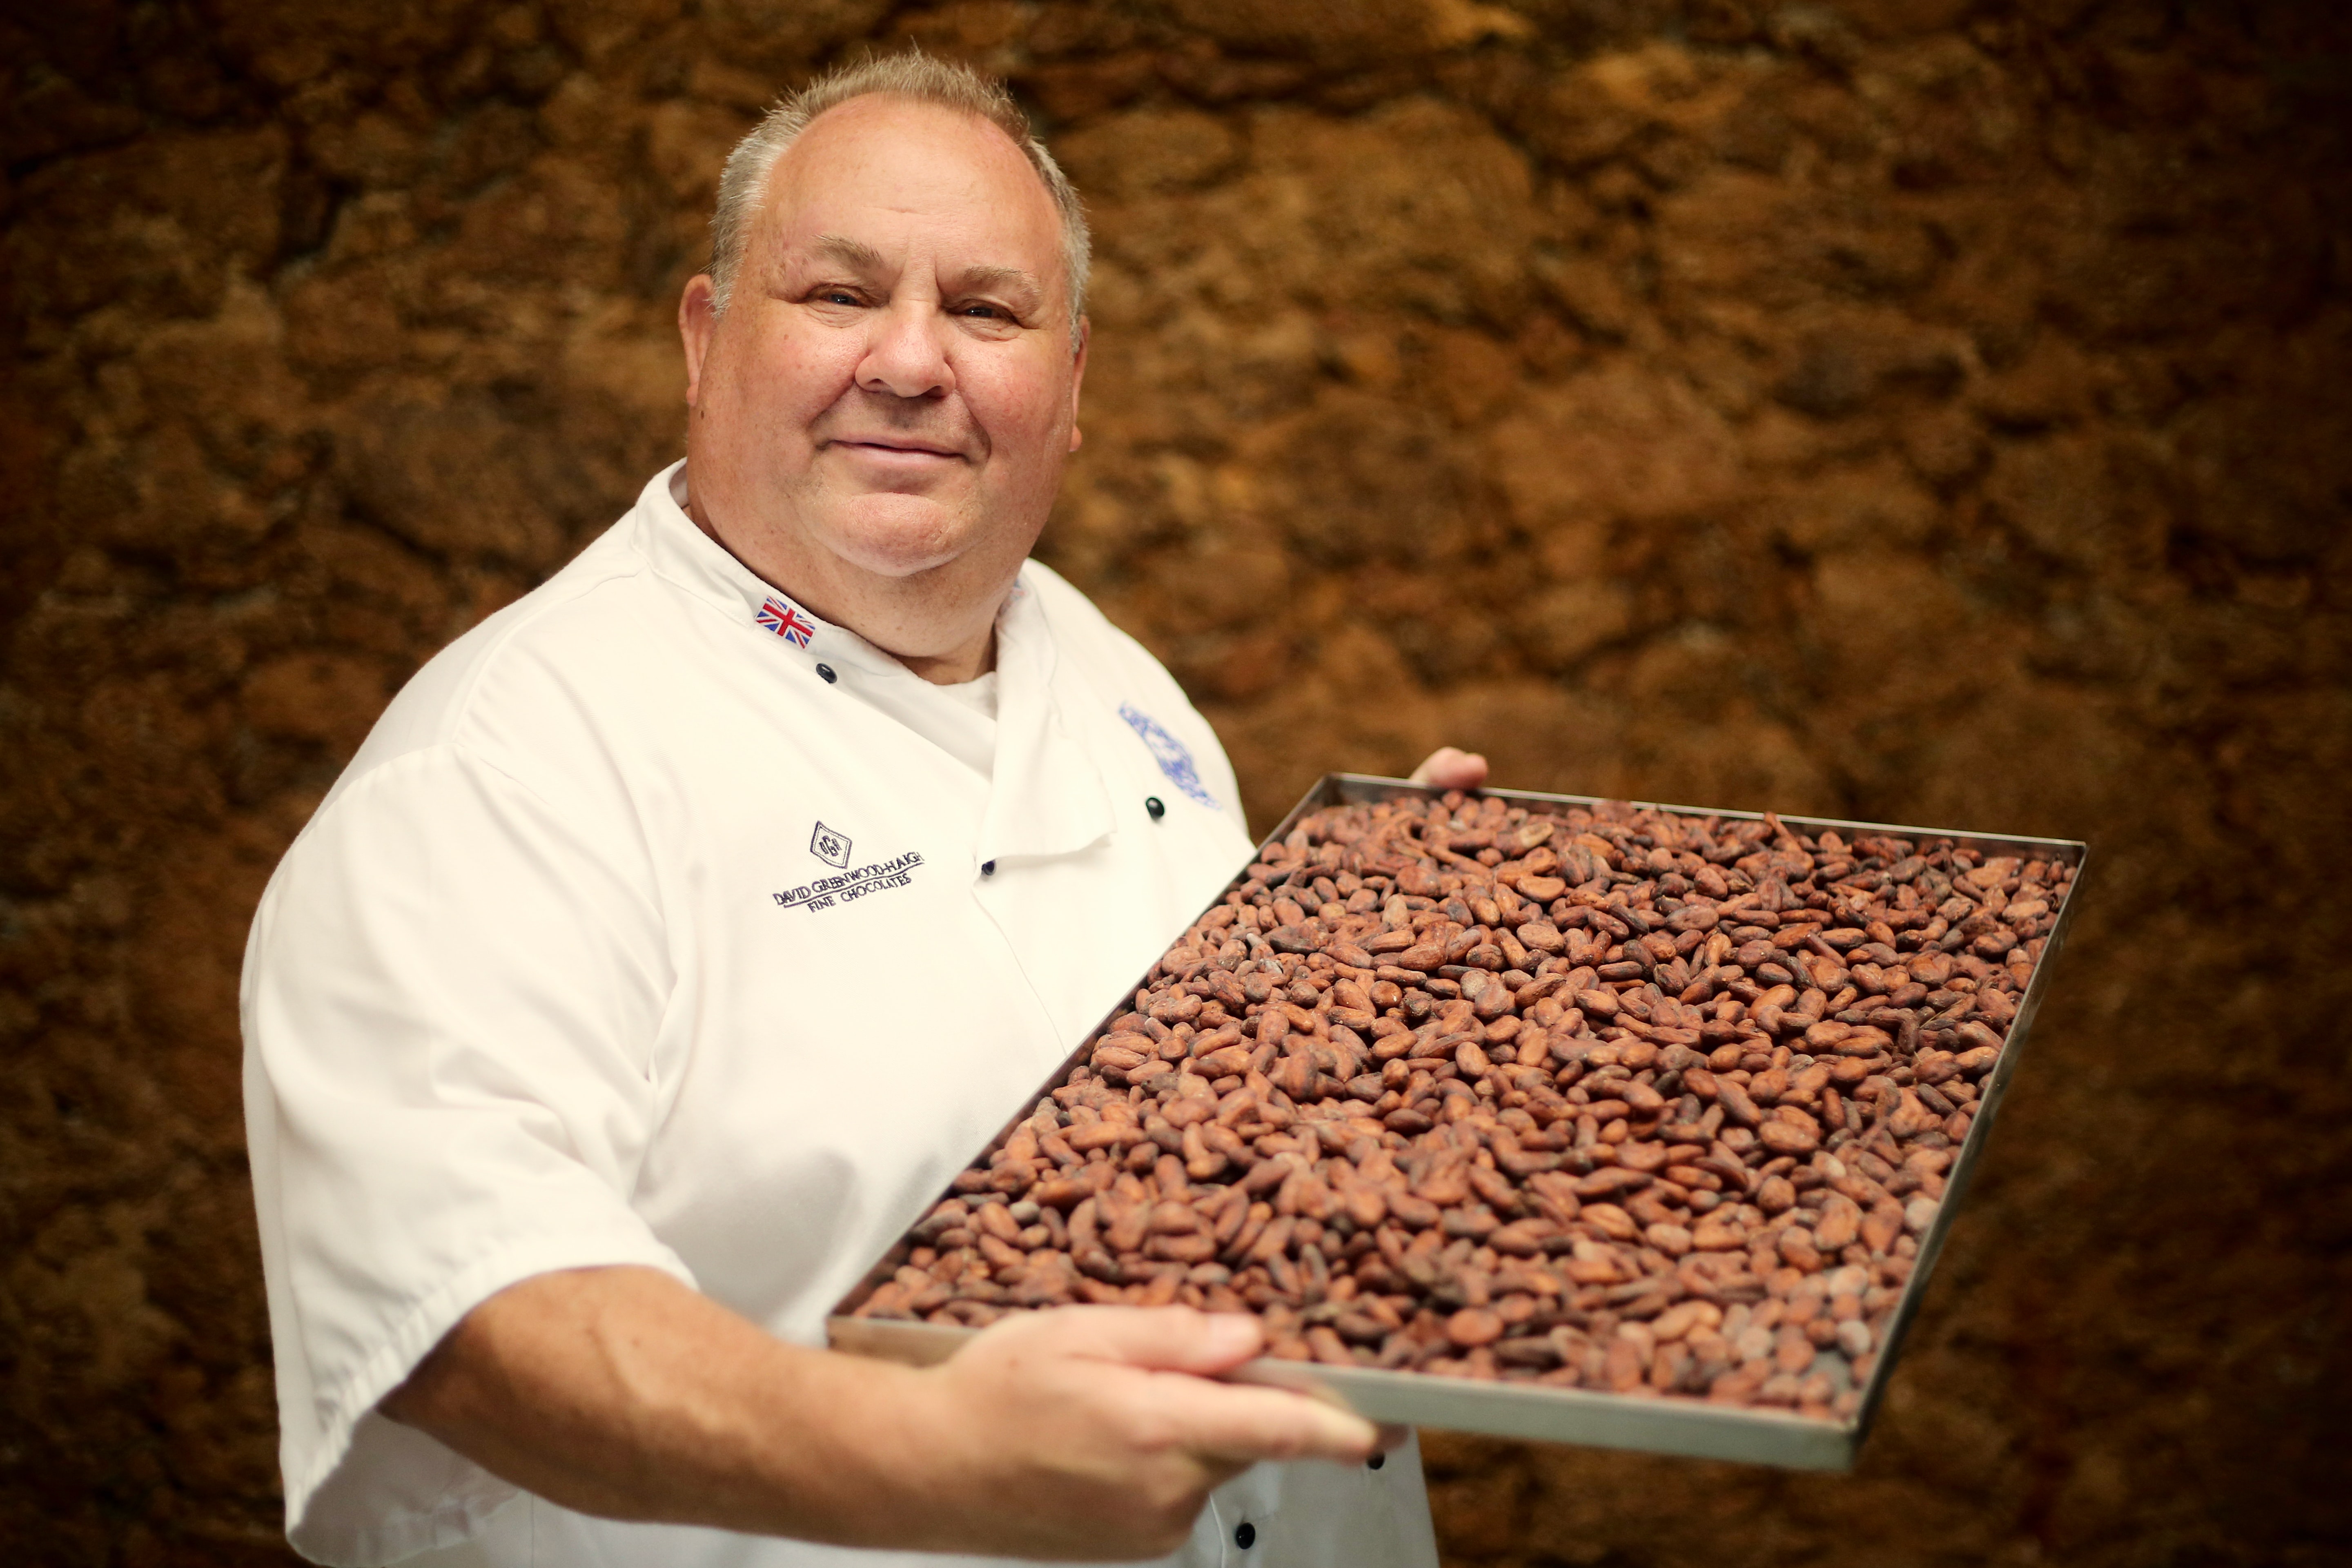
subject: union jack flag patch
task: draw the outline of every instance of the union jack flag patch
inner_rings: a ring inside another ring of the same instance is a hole
[[[789,603],[774,596],[768,596],[755,616],[756,624],[797,647],[804,648],[809,647],[814,627],[814,624]]]

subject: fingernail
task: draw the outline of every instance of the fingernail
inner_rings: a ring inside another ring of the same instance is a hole
[[[1261,1331],[1255,1320],[1237,1314],[1217,1313],[1210,1317],[1211,1334],[1210,1342],[1212,1353],[1239,1355],[1253,1352],[1260,1342]]]

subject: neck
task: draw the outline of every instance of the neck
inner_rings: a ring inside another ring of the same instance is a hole
[[[943,685],[966,683],[994,669],[996,647],[992,619],[987,632],[972,645],[948,655],[930,657],[892,652],[891,656],[915,674],[928,682]]]
[[[796,599],[823,618],[854,632],[930,684],[962,684],[992,671],[995,661],[995,614],[1011,583],[991,584],[983,594],[945,592],[947,583],[855,582],[846,572],[802,572],[766,558],[767,552],[740,548],[719,529],[690,492],[685,510],[697,527],[762,581]]]

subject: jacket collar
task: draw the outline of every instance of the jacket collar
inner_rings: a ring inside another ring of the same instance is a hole
[[[1055,679],[1060,658],[1050,617],[1025,580],[1024,569],[997,616],[998,711],[991,789],[981,837],[980,859],[1000,861],[1074,854],[1110,834],[1117,820],[1099,769],[1067,720]],[[686,510],[687,469],[683,459],[653,477],[639,498],[633,542],[656,575],[761,635],[745,646],[834,670],[836,689],[852,697],[873,683],[919,680],[897,659],[847,628],[824,620],[783,590],[767,583],[698,527]],[[892,703],[894,714],[904,713],[908,705]]]
[[[981,837],[982,858],[1000,860],[1059,856],[1076,852],[1110,835],[1116,821],[1108,787],[1093,757],[1080,742],[1065,708],[1055,678],[1060,655],[1048,615],[1025,581],[1017,581],[997,619],[998,729],[991,795]]]

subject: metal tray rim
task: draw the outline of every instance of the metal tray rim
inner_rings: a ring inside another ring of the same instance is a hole
[[[1326,1393],[1375,1418],[1440,1426],[1455,1425],[1444,1417],[1467,1415],[1479,1424],[1457,1428],[1503,1436],[1822,1469],[1848,1469],[1873,1425],[1911,1322],[1990,1131],[2080,900],[2090,847],[2085,840],[1971,831],[1756,811],[1623,801],[1615,804],[1723,820],[1777,820],[1792,825],[1954,840],[1971,847],[2032,847],[2068,860],[2075,872],[2011,1026],[1998,1064],[1984,1082],[1966,1141],[1954,1156],[1936,1218],[1922,1237],[1853,1416],[1841,1423],[1685,1398],[1653,1398],[1261,1360],[1238,1373],[1237,1379]],[[830,1343],[906,1359],[939,1360],[977,1330],[852,1317],[845,1310],[891,1273],[905,1244],[903,1235],[841,1300],[826,1321]],[[1410,794],[1432,799],[1447,792],[1410,780],[1333,772],[1319,778],[1256,847],[1259,851],[1286,837],[1306,815],[1329,805]],[[1465,794],[1590,808],[1613,802],[1611,797],[1484,788]],[[1049,1088],[1086,1058],[1087,1041],[1129,1004],[1124,993],[1044,1084]],[[992,1148],[1031,1112],[1026,1102],[982,1148]],[[1663,1427],[1685,1440],[1668,1446],[1639,1439]],[[1559,1416],[1557,1422],[1517,1422],[1513,1415],[1546,1411]],[[1212,908],[1246,872],[1245,863],[1212,900]]]
[[[1737,808],[1704,807],[1667,803],[1482,786],[1465,794],[1592,807],[1612,803],[1695,816],[1758,821],[1770,817],[1785,822],[1910,837],[2037,846],[2086,853],[2090,845],[2084,840],[2017,834],[1885,823]],[[1324,797],[1322,791],[1366,787],[1419,792],[1431,797],[1447,793],[1427,784],[1380,775],[1334,773],[1324,774],[1275,829],[1258,842],[1263,847],[1281,840],[1304,815],[1326,805],[1358,797],[1339,795]]]
[[[1667,1430],[1682,1439],[1670,1452],[1693,1457],[1828,1470],[1849,1468],[1861,1435],[1856,1422],[1825,1421],[1776,1409],[1707,1405],[1703,1402],[1467,1380],[1260,1357],[1232,1371],[1222,1381],[1278,1388],[1331,1400],[1371,1419],[1605,1447],[1656,1450],[1624,1426]],[[838,1319],[830,1321],[835,1347],[925,1366],[945,1359],[980,1331],[902,1320]]]

